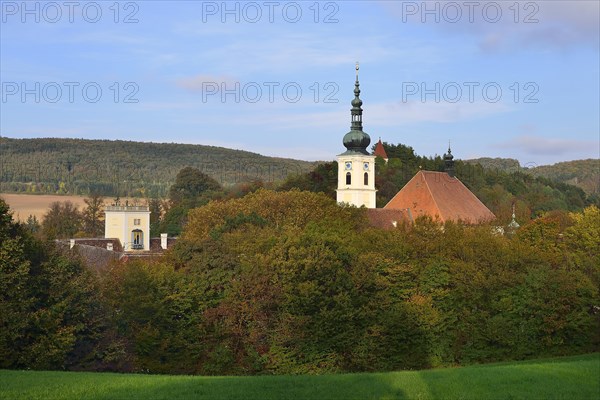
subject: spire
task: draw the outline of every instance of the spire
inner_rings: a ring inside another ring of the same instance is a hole
[[[362,131],[362,113],[363,111],[361,107],[363,103],[359,96],[360,95],[359,78],[358,76],[359,72],[359,64],[357,61],[355,66],[356,72],[356,76],[354,93],[355,97],[351,103],[353,107],[352,106],[351,113],[352,117],[351,130]]]
[[[356,76],[354,92],[354,98],[351,103],[352,106],[351,111],[351,130],[344,136],[343,143],[347,150],[344,154],[361,154],[368,155],[367,147],[370,145],[370,138],[368,134],[363,131],[362,120],[362,113],[363,111],[361,107],[363,103],[359,96],[360,96],[359,78],[358,79],[359,68],[359,64],[357,61],[355,68],[356,72]]]
[[[444,167],[445,171],[449,176],[454,177],[455,175],[454,167],[454,163],[453,159],[454,157],[451,153],[450,142],[449,140],[448,153],[444,154]]]

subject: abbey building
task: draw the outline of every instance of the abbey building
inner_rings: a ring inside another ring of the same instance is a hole
[[[453,156],[450,147],[444,157],[444,171],[427,171],[419,170],[409,182],[382,208],[376,208],[375,168],[375,157],[380,156],[387,162],[388,158],[380,139],[376,146],[374,154],[370,154],[367,149],[371,142],[370,136],[363,129],[362,117],[363,113],[358,76],[359,67],[357,62],[354,98],[351,103],[351,130],[342,138],[346,151],[337,156],[338,170],[337,202],[370,209],[367,214],[372,225],[384,228],[394,226],[401,221],[412,223],[418,216],[427,216],[440,221],[459,221],[470,224],[484,223],[495,219],[494,215],[455,175]]]

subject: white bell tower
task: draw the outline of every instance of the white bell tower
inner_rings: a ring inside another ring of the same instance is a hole
[[[340,203],[346,203],[357,207],[376,208],[375,169],[375,156],[369,154],[367,148],[370,143],[370,136],[362,129],[362,101],[359,97],[360,93],[358,76],[359,66],[357,62],[356,67],[356,77],[354,93],[355,97],[352,101],[351,118],[352,116],[351,129],[343,138],[343,144],[348,150],[337,156],[338,166],[338,177],[337,200]]]

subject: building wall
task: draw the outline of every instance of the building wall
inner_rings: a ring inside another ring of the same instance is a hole
[[[125,251],[133,250],[132,230],[142,230],[143,236],[142,240],[143,244],[143,250],[150,250],[150,211],[144,211],[144,207],[107,207],[105,214],[105,238],[118,238],[121,242]],[[139,224],[136,224],[136,220],[139,220]]]
[[[375,169],[375,156],[369,155],[341,155],[337,157],[338,163],[338,178],[337,201],[340,203],[347,203],[359,207],[364,206],[368,208],[376,208]],[[368,174],[368,184],[364,185],[364,173]],[[351,183],[347,185],[347,174],[350,173],[351,179]]]

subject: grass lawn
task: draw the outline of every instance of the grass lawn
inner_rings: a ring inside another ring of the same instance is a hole
[[[600,353],[586,355],[530,361],[433,370],[362,374],[348,374],[313,376],[204,377],[198,376],[174,376],[98,373],[20,371],[0,371],[0,399],[169,399],[332,399],[563,399],[567,400],[588,399],[600,400]]]

